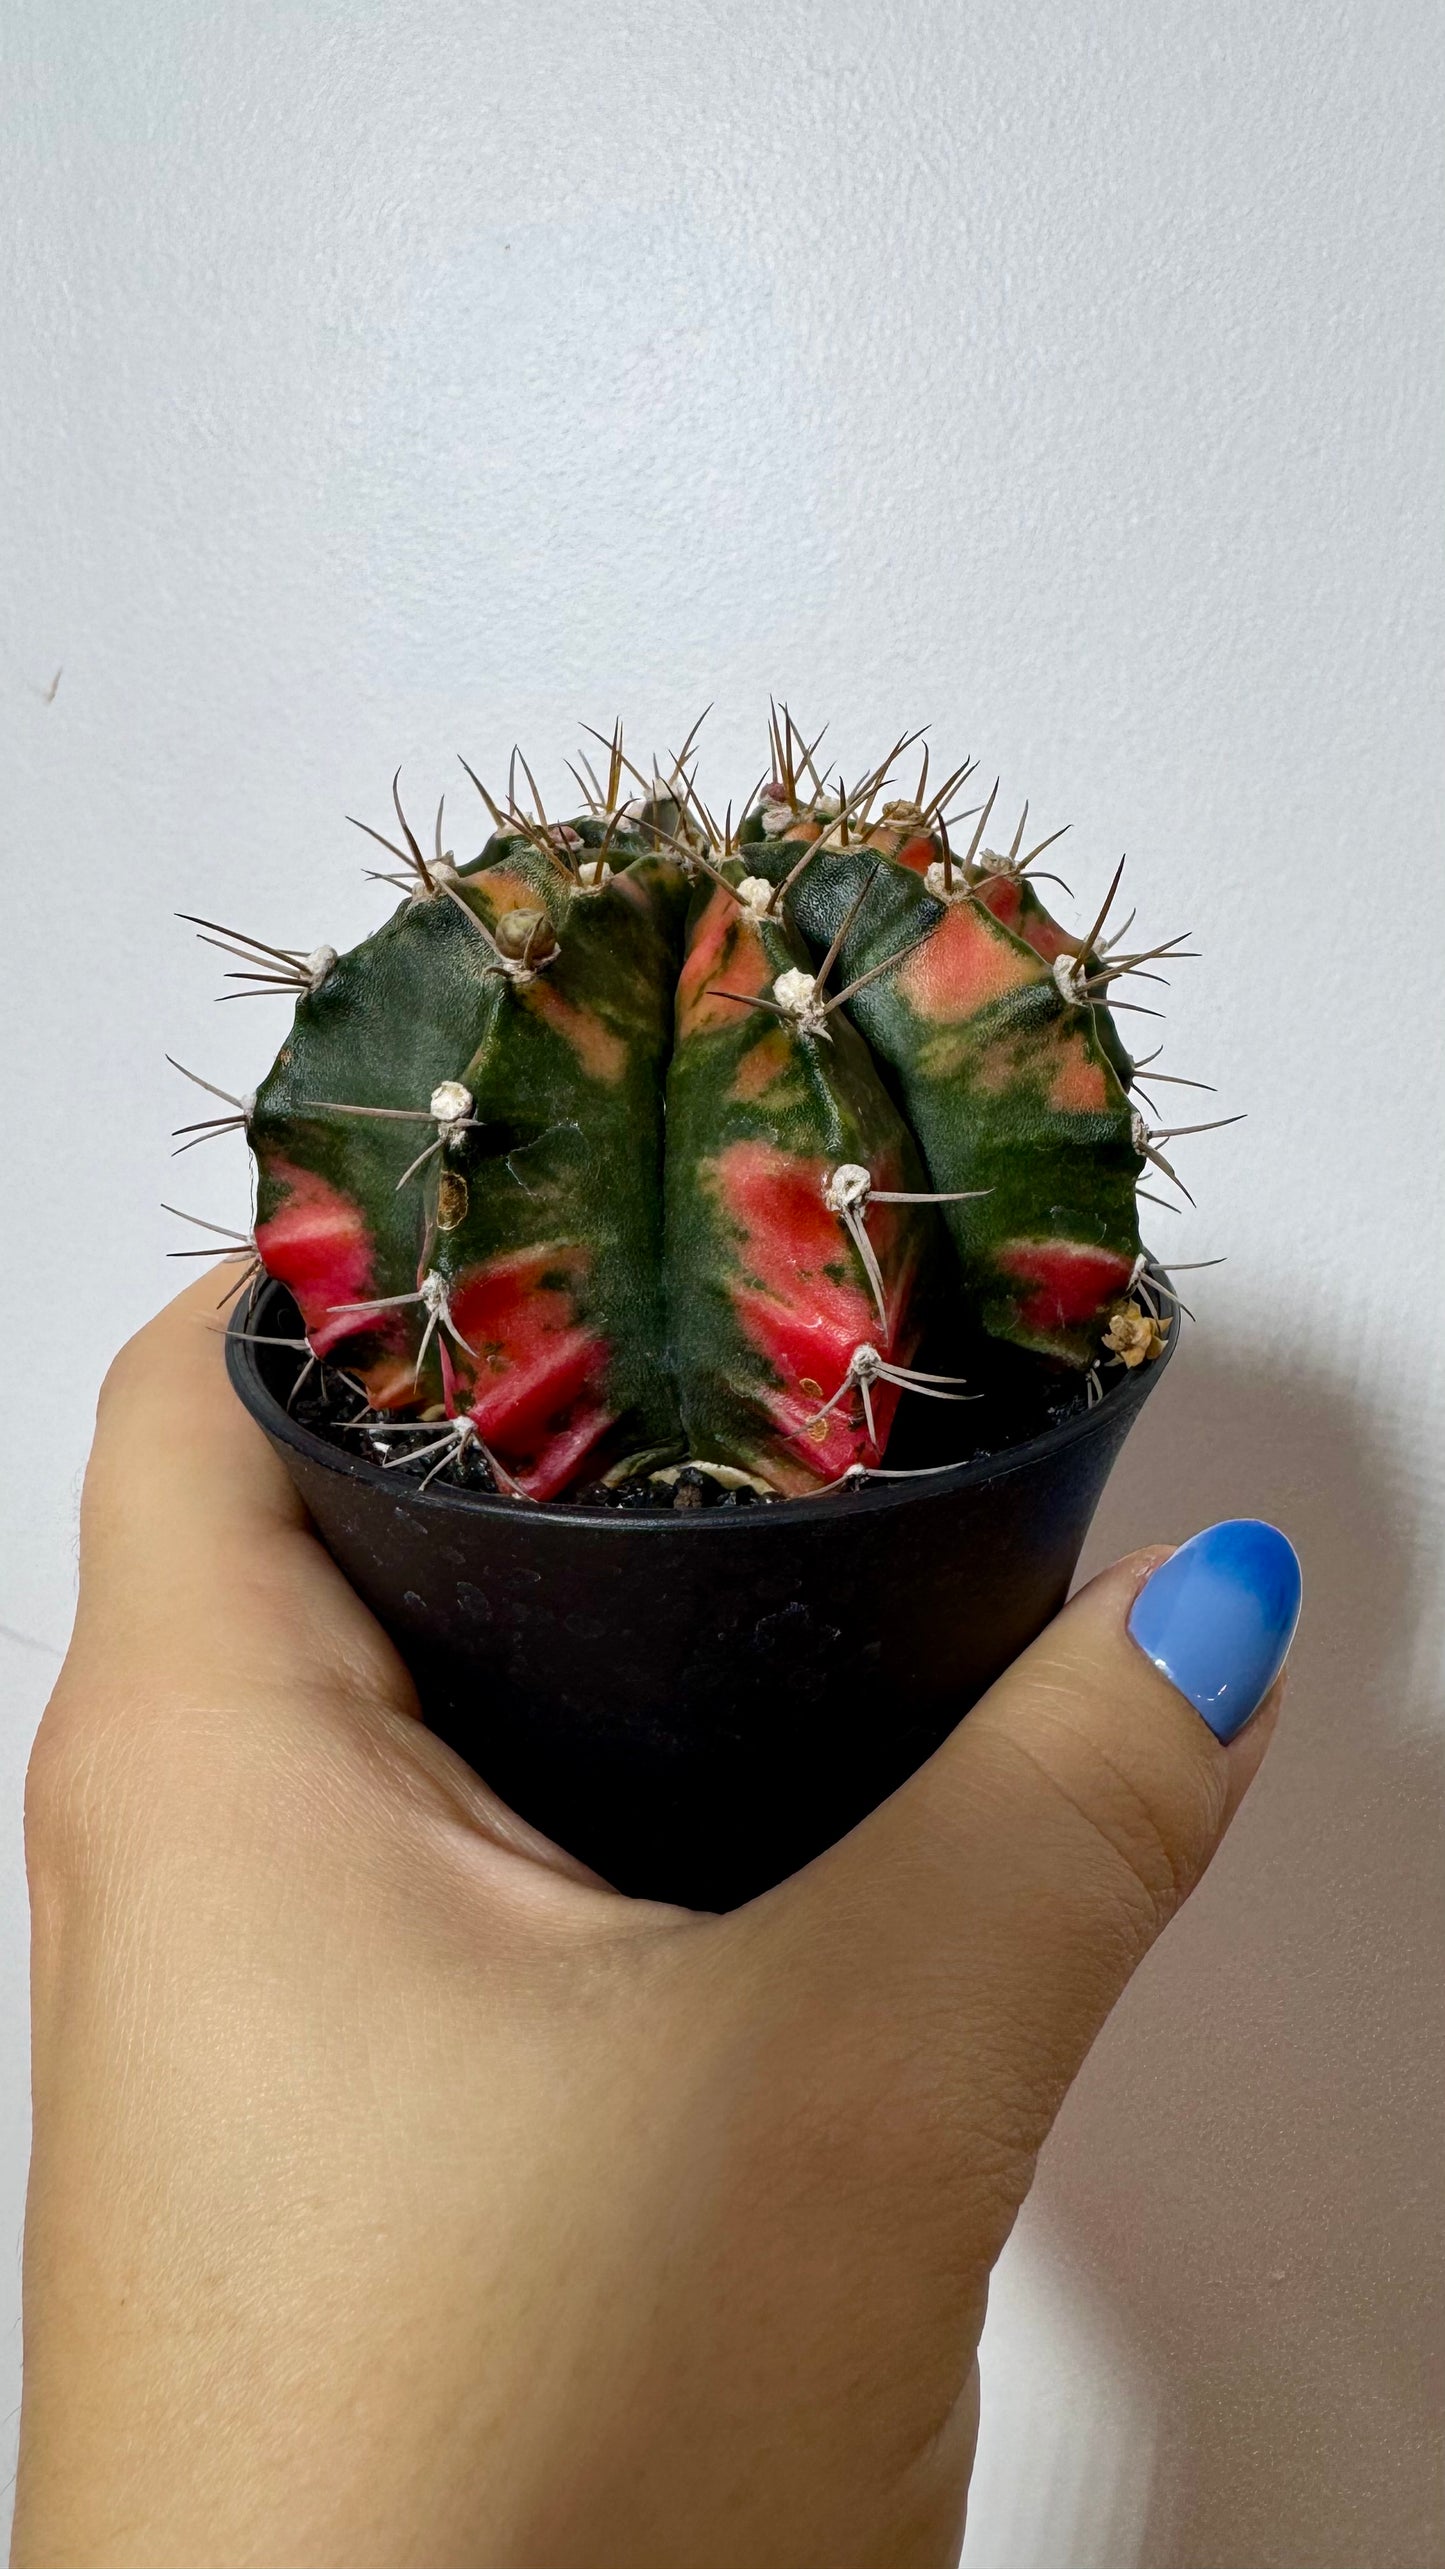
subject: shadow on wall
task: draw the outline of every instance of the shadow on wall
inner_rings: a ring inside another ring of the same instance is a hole
[[[1144,1969],[1093,2055],[1046,2153],[1028,2221],[1033,2249],[1108,2307],[1154,2384],[1158,2407],[1148,2519],[1117,2569],[1433,2569],[1445,2559],[1439,2444],[1445,2316],[1437,2203],[1443,2110],[1440,1993],[1445,1984],[1445,1816],[1419,1699],[1426,1677],[1409,1499],[1362,1397],[1318,1372],[1283,1373],[1246,1354],[1225,1369],[1190,1351],[1136,1432],[1090,1541],[1094,1563],[1148,1539],[1178,1538],[1225,1514],[1269,1515],[1291,1532],[1305,1564],[1306,1606],[1286,1714],[1266,1768],[1205,1885]]]

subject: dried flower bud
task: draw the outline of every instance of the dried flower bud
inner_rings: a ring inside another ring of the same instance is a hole
[[[512,961],[528,960],[535,967],[550,959],[558,950],[558,939],[546,912],[538,908],[520,907],[502,914],[493,931],[495,943],[502,955]]]
[[[1128,1370],[1136,1369],[1146,1361],[1158,1359],[1164,1352],[1170,1321],[1145,1312],[1137,1302],[1129,1301],[1115,1306],[1104,1334],[1104,1345]]]

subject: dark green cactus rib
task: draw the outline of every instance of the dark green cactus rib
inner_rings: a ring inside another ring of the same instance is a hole
[[[690,888],[674,864],[647,855],[596,890],[580,890],[561,861],[518,841],[509,858],[463,874],[455,890],[409,901],[300,1004],[293,1033],[258,1096],[251,1132],[260,1170],[257,1240],[265,1265],[294,1291],[313,1347],[345,1348],[378,1408],[438,1401],[463,1409],[533,1495],[548,1496],[604,1445],[679,1451],[678,1415],[656,1353],[661,1341],[661,1116],[680,927]],[[427,1112],[441,1082],[459,1083],[466,1119],[404,1184],[404,1172],[442,1129]]]
[[[292,1030],[257,1095],[249,1133],[258,1168],[256,1243],[266,1268],[292,1290],[313,1347],[323,1354],[342,1345],[377,1407],[393,1408],[442,1397],[441,1370],[432,1352],[418,1382],[413,1372],[430,1316],[419,1303],[395,1304],[395,1297],[417,1294],[426,1226],[426,1190],[419,1182],[397,1183],[436,1131],[425,1113],[439,1083],[456,1080],[475,1049],[484,1013],[493,1003],[482,944],[450,896],[407,900],[375,934],[338,959],[316,989],[299,1000]],[[394,1306],[368,1313],[345,1308],[379,1301]],[[422,1120],[397,1120],[397,1109],[413,1110]],[[341,1107],[387,1111],[354,1115]]]
[[[465,1414],[530,1495],[551,1497],[578,1477],[639,1453],[666,1460],[683,1450],[677,1408],[662,1364],[662,1089],[671,1037],[679,920],[688,889],[674,868],[647,856],[594,889],[581,889],[535,847],[464,879],[467,906],[508,952],[516,977],[495,971],[475,1048],[460,1073],[478,1125],[439,1173],[429,1265],[444,1284],[452,1332],[443,1351],[450,1409]],[[517,923],[530,914],[538,924],[530,948]]]
[[[1106,1315],[1127,1285],[1140,1247],[1134,1189],[1142,1167],[1129,1106],[1098,1020],[1108,1012],[1066,1001],[1049,966],[977,900],[936,901],[916,874],[871,851],[822,852],[803,874],[792,897],[798,922],[814,951],[829,943],[873,868],[875,883],[839,957],[845,984],[911,945],[917,950],[862,989],[848,1005],[875,1055],[891,1067],[936,1188],[989,1190],[982,1199],[951,1205],[946,1214],[971,1298],[991,1333],[1082,1367],[1095,1360]],[[751,851],[761,871],[776,880],[797,857],[794,842]]]
[[[855,1235],[825,1193],[837,1169],[865,1170],[880,1190],[919,1190],[925,1183],[915,1147],[854,1028],[836,1011],[823,1032],[808,1033],[769,1004],[779,975],[808,970],[807,948],[783,918],[758,917],[718,886],[702,886],[695,899],[678,993],[677,1036],[667,1088],[666,1263],[668,1338],[690,1453],[700,1460],[743,1469],[792,1494],[834,1481],[854,1464],[881,1461],[898,1387],[879,1379],[866,1405],[848,1380],[856,1350],[871,1346],[889,1363],[906,1365],[918,1341],[925,1255],[937,1217],[927,1206],[877,1203],[861,1214],[876,1271],[871,1279]]]

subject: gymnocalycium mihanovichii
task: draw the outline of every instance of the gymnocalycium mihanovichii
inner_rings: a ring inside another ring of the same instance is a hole
[[[384,925],[348,953],[280,947],[202,919],[195,924],[234,958],[234,995],[294,995],[294,1023],[256,1093],[189,1127],[182,1146],[240,1125],[258,1169],[255,1228],[222,1251],[284,1283],[299,1309],[307,1357],[346,1369],[373,1422],[429,1430],[441,1463],[477,1448],[498,1492],[535,1502],[688,1464],[777,1497],[814,1494],[881,1474],[900,1402],[967,1398],[966,1378],[916,1360],[958,1320],[960,1340],[1004,1342],[1101,1392],[1103,1368],[1157,1358],[1172,1324],[1169,1289],[1147,1269],[1139,1231],[1140,1180],[1180,1130],[1152,1128],[1136,1100],[1161,1073],[1133,1060],[1115,1021],[1114,985],[1181,951],[1182,939],[1127,953],[1109,927],[1123,866],[1087,933],[1069,934],[1043,906],[1035,862],[1062,832],[1025,847],[1027,805],[1005,853],[984,845],[998,792],[960,812],[971,762],[930,792],[927,749],[911,796],[887,795],[907,739],[850,787],[776,706],[767,769],[738,823],[716,820],[696,787],[694,734],[663,770],[635,770],[615,728],[603,768],[573,767],[583,808],[554,822],[524,760],[497,801],[471,772],[492,826],[478,857],[461,864],[436,841],[425,855],[392,784],[399,839],[368,830],[397,864],[375,875],[403,895]]]

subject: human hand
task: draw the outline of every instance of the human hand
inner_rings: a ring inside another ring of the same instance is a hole
[[[83,1507],[80,1615],[31,1768],[35,2144],[25,2246],[25,2391],[14,2560],[18,2569],[745,2569],[918,2569],[955,2558],[977,2422],[977,2347],[989,2278],[1067,2086],[1133,1970],[1208,1863],[1266,1748],[1280,1689],[1226,1747],[1144,1650],[1202,1697],[1228,1675],[1247,1711],[1288,1643],[1288,1547],[1256,1541],[1256,1576],[1275,1576],[1274,1621],[1217,1588],[1190,1658],[1186,1566],[1149,1588],[1134,1642],[1125,1622],[1159,1552],[1120,1562],[1074,1600],[919,1774],[837,1848],[749,1908],[717,1919],[622,1899],[526,1829],[420,1724],[401,1663],[310,1532],[284,1472],[227,1387],[209,1288],[186,1293],[124,1349],[106,1384]]]

